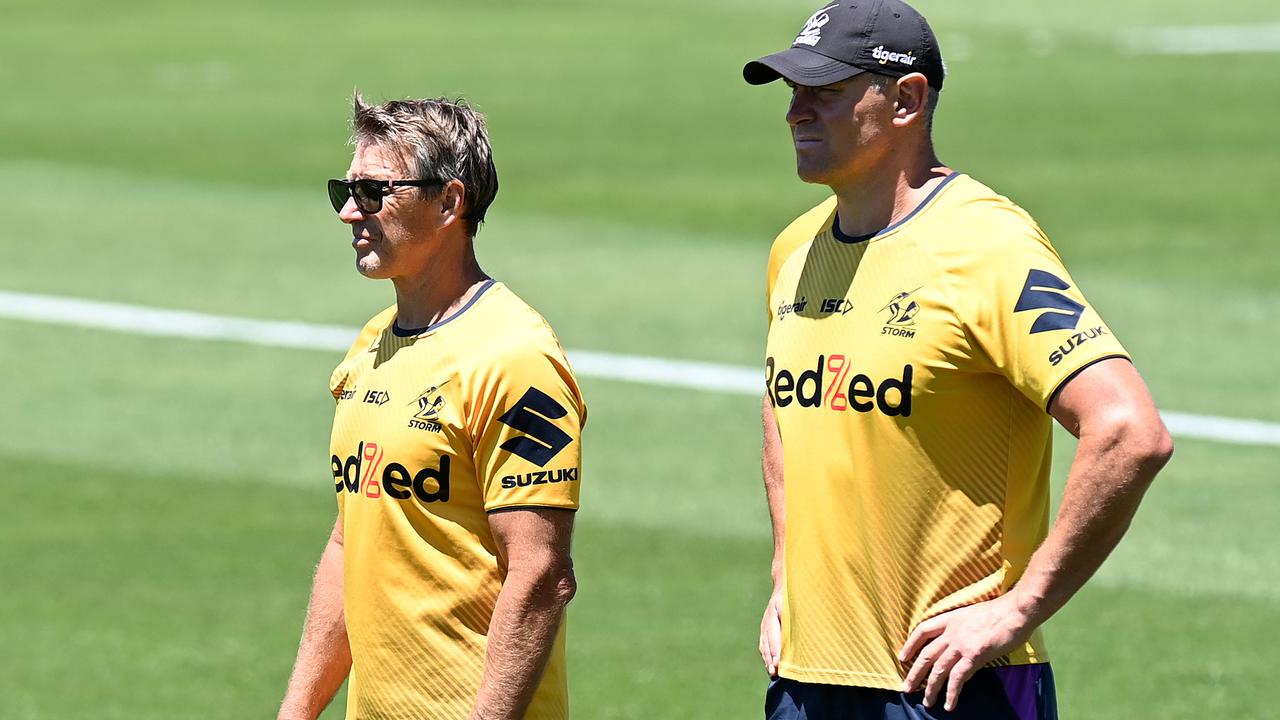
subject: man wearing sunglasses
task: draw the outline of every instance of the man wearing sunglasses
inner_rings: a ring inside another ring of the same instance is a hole
[[[315,719],[349,675],[347,718],[511,719],[559,720],[568,717],[562,612],[576,589],[569,544],[580,479],[580,434],[587,410],[557,338],[543,318],[477,264],[472,241],[499,186],[483,116],[464,103],[440,99],[367,104],[357,93],[354,103],[355,154],[346,177],[328,182],[329,201],[351,230],[357,270],[367,278],[391,280],[397,302],[369,321],[330,379],[336,406],[330,461],[339,514],[316,572],[302,641],[279,717]]]
[[[937,41],[925,18],[901,0],[832,0],[810,15],[789,48],[746,64],[743,77],[756,86],[782,79],[791,88],[787,113],[799,177],[831,188],[832,196],[793,222],[776,239],[767,265],[768,329],[764,403],[764,475],[775,540],[774,591],[761,621],[759,651],[772,681],[765,695],[769,720],[1057,718],[1052,677],[1040,628],[1096,570],[1127,529],[1146,488],[1172,452],[1171,442],[1143,381],[1125,351],[1074,282],[1048,239],[1027,212],[979,182],[944,165],[935,153],[930,129],[946,73]],[[1052,419],[1080,438],[1057,520],[1048,528]]]

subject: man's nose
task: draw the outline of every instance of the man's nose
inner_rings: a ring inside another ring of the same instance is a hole
[[[809,98],[809,94],[802,88],[796,88],[793,92],[786,116],[787,123],[793,128],[804,122],[813,119]]]
[[[349,196],[338,214],[340,219],[345,223],[350,225],[366,219],[367,215],[359,209],[355,202],[354,198]]]

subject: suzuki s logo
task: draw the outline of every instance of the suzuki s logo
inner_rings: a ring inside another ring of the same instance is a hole
[[[506,440],[499,447],[541,467],[572,442],[572,437],[551,422],[567,415],[567,410],[552,398],[536,388],[530,387],[515,406],[500,417],[498,421],[526,434]]]
[[[829,22],[830,18],[827,12],[839,5],[834,4],[817,11],[808,19],[792,45],[799,45],[814,46],[820,41],[821,29]]]
[[[785,408],[794,403],[806,408],[821,408],[841,412],[852,410],[861,413],[867,413],[877,410],[887,416],[911,416],[913,368],[910,364],[903,365],[901,378],[890,377],[878,383],[866,374],[852,372],[852,364],[846,355],[833,354],[829,356],[820,355],[814,368],[802,371],[798,375],[786,368],[777,368],[773,356],[766,359],[766,390],[774,407]]]
[[[1035,319],[1030,331],[1031,334],[1056,330],[1072,330],[1076,328],[1085,306],[1061,292],[1070,288],[1070,284],[1048,272],[1031,269],[1015,307],[1014,313],[1032,310],[1048,310]]]

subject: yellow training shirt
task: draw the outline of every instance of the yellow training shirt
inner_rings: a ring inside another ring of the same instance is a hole
[[[768,267],[769,329],[765,377],[784,446],[785,530],[781,676],[805,682],[899,689],[905,674],[895,655],[917,623],[950,609],[997,597],[1015,584],[1047,530],[1052,421],[1046,410],[1057,389],[1091,362],[1127,354],[1075,285],[1048,239],[1025,211],[966,175],[952,174],[908,218],[868,238],[839,238],[832,230],[837,205],[833,197],[793,222],[775,241]],[[1047,661],[1039,632],[996,665]]]
[[[503,577],[486,513],[518,507],[578,508],[580,478],[580,433],[586,412],[580,391],[555,335],[544,319],[502,284],[490,281],[467,306],[447,320],[407,336],[394,325],[394,306],[371,319],[331,378],[331,389],[337,404],[331,443],[333,481],[345,539],[345,618],[353,659],[346,715],[351,720],[394,718],[465,720],[473,707],[482,675],[488,627]],[[526,718],[533,720],[561,720],[568,716],[563,628]]]

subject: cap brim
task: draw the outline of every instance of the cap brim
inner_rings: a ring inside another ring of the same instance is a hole
[[[820,86],[840,82],[865,72],[860,68],[802,47],[792,47],[783,51],[762,57],[745,65],[743,69],[743,78],[751,85],[763,85],[784,77],[797,85]]]

